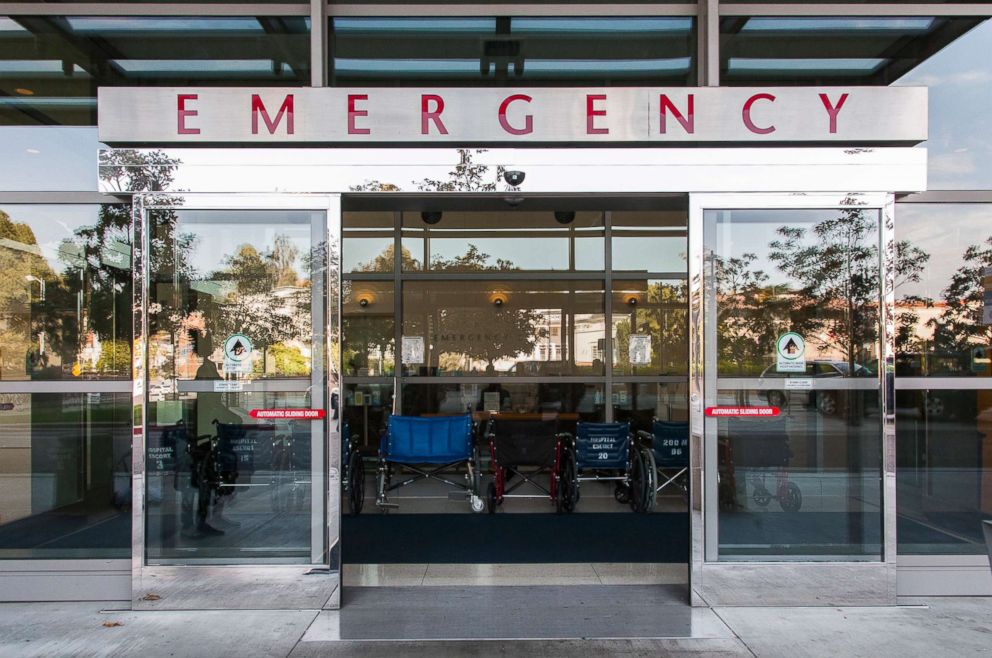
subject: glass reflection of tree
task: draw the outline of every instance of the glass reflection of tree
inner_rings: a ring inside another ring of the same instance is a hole
[[[783,297],[779,288],[768,283],[770,278],[765,271],[753,267],[758,258],[755,253],[745,253],[739,258],[715,258],[715,269],[718,300],[717,311],[717,326],[720,372],[735,373],[741,376],[761,373],[769,354],[768,346],[774,343],[781,320],[788,315],[788,303]]]
[[[13,221],[7,213],[0,211],[0,317],[4,318],[0,326],[0,376],[11,374],[17,378],[42,373],[49,363],[47,350],[54,347],[44,341],[59,340],[61,332],[52,330],[53,314],[44,312],[43,307],[51,307],[48,287],[54,296],[61,281],[41,254],[34,232],[27,224]]]
[[[986,268],[992,268],[992,234],[985,241],[967,247],[962,256],[962,264],[951,277],[951,281],[941,294],[946,306],[940,315],[927,323],[933,330],[933,347],[937,352],[952,353],[967,353],[976,345],[992,346],[992,325],[986,325],[982,323],[985,292],[983,275]]]
[[[844,207],[836,217],[821,221],[809,230],[796,226],[782,226],[777,231],[781,238],[770,243],[770,259],[798,285],[790,295],[790,329],[818,337],[820,351],[833,350],[843,356],[851,373],[856,375],[858,366],[868,366],[876,356],[879,337],[880,268],[877,211],[859,207],[855,199],[847,199]],[[907,242],[895,244],[894,275],[898,283],[917,280],[928,257],[923,251]]]
[[[287,235],[280,234],[275,237],[271,248],[261,251],[249,244],[240,245],[235,253],[224,258],[224,267],[203,277],[216,286],[217,293],[200,302],[198,310],[203,313],[205,322],[217,337],[241,332],[251,337],[257,349],[263,353],[262,361],[255,363],[255,371],[262,371],[267,357],[272,357],[276,373],[285,376],[304,376],[310,371],[309,356],[302,351],[302,346],[309,346],[312,327],[310,308],[311,285],[309,277],[296,270],[301,252]],[[303,259],[303,270],[309,270],[307,260]]]

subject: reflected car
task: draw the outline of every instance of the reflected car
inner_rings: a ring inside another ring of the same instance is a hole
[[[840,410],[841,391],[832,391],[828,390],[790,391],[783,389],[768,389],[764,394],[769,405],[782,408],[787,406],[789,399],[789,393],[805,393],[807,397],[806,406],[815,408],[824,415],[836,415]],[[815,360],[806,363],[806,372],[801,377],[814,378],[849,377],[850,369],[850,364],[844,361],[828,360]],[[767,367],[761,374],[761,378],[785,378],[794,373],[780,373],[775,371],[775,365]],[[854,376],[861,378],[875,376],[869,369],[856,363],[854,369]],[[869,399],[877,399],[877,392],[871,392]],[[867,412],[870,405],[866,405]]]

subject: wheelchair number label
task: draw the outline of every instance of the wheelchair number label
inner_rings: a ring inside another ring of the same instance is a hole
[[[598,453],[598,459],[601,460],[608,460],[609,456],[610,455],[606,452],[602,452]]]

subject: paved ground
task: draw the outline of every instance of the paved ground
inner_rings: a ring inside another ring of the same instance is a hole
[[[752,656],[794,658],[900,657],[992,656],[992,599],[943,598],[937,599],[906,599],[899,608],[721,608],[692,610],[687,636],[632,639],[579,639],[418,641],[335,640],[356,623],[343,613],[308,610],[257,611],[164,611],[134,612],[92,603],[0,604],[0,657],[118,656],[223,658],[340,656],[433,658],[437,656],[545,656],[549,658],[592,656]],[[381,624],[390,626],[390,619],[384,614]],[[485,628],[486,618],[479,618],[477,624]],[[425,622],[431,606],[425,604]],[[588,610],[589,619],[600,613]],[[542,614],[555,615],[553,608]]]

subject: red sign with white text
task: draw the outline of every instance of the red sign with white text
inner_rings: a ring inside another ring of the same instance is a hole
[[[705,415],[709,417],[771,417],[778,416],[780,412],[779,407],[769,406],[715,406],[705,408]]]
[[[321,409],[299,408],[283,408],[281,409],[252,409],[249,414],[252,418],[259,419],[303,420],[319,420],[325,418],[325,410]]]

